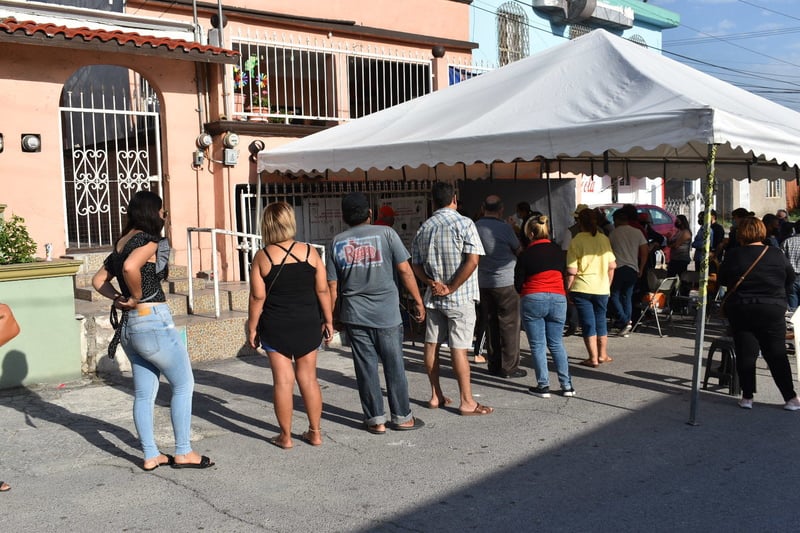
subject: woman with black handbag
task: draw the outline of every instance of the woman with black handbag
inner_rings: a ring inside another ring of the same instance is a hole
[[[257,252],[253,260],[250,277],[249,315],[247,325],[249,345],[253,348],[262,348],[267,352],[273,375],[274,407],[281,433],[268,442],[283,449],[293,448],[291,429],[292,425],[294,383],[297,382],[305,405],[309,424],[307,431],[301,434],[301,440],[315,446],[322,445],[321,427],[322,399],[316,371],[317,351],[323,339],[329,340],[333,330],[331,306],[324,262],[312,244],[296,242],[296,221],[293,207],[285,202],[274,202],[264,208],[261,228],[263,248]]]
[[[739,246],[729,249],[720,268],[718,281],[729,289],[722,306],[731,327],[736,353],[736,364],[743,395],[738,405],[745,409],[752,409],[756,372],[756,361],[760,351],[785,402],[784,409],[792,411],[800,410],[800,400],[795,393],[791,369],[786,352],[786,327],[785,318],[788,289],[792,286],[795,275],[792,267],[780,249],[764,245],[767,230],[761,220],[749,215],[739,223],[736,236]]]

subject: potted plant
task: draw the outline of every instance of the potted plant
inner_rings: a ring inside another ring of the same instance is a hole
[[[245,99],[245,89],[248,85],[250,78],[248,72],[244,71],[238,67],[233,67],[233,79],[234,91],[233,95],[234,105],[234,109],[233,120],[243,120],[244,105]]]
[[[250,93],[250,112],[254,115],[249,118],[253,121],[266,121],[270,111],[270,101],[269,94],[268,79],[265,74],[258,74],[255,78],[251,78],[255,81],[251,84],[253,89]]]
[[[22,331],[18,336],[0,348],[0,359],[3,365],[3,378],[0,382],[0,388],[8,388],[35,383],[60,383],[66,380],[78,379],[81,375],[81,359],[80,326],[76,320],[74,298],[74,276],[82,264],[82,261],[66,260],[45,261],[34,259],[37,245],[30,235],[22,217],[13,214],[8,220],[0,220],[0,294],[3,302],[11,307]]]

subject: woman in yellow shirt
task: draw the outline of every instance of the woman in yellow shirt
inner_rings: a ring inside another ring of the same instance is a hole
[[[582,334],[589,358],[581,362],[582,366],[598,367],[600,363],[610,362],[612,358],[607,355],[607,344],[608,332],[606,318],[607,306],[616,263],[609,239],[598,228],[596,211],[591,209],[583,209],[578,216],[580,231],[571,242],[567,255],[567,288],[571,299],[577,309],[582,330]]]

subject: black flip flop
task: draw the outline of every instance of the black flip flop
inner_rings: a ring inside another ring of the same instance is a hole
[[[177,469],[203,469],[208,468],[216,464],[212,461],[211,461],[209,457],[202,455],[200,463],[178,463],[174,462],[170,467]]]
[[[145,471],[152,471],[156,469],[160,466],[172,466],[174,463],[174,457],[168,454],[164,454],[167,458],[167,462],[165,463],[158,463],[154,466],[151,468],[147,468],[143,467],[141,468]]]
[[[409,426],[404,426],[397,424],[391,422],[388,427],[394,431],[409,431],[418,429],[424,427],[425,425],[424,421],[415,417],[413,419],[413,425]]]
[[[375,435],[384,435],[386,432],[386,430],[378,430],[377,427],[378,425],[371,426],[365,423],[365,427],[368,432]]]

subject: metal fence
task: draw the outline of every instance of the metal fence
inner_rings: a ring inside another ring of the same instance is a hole
[[[279,123],[323,125],[366,115],[429,93],[432,89],[432,71],[430,58],[385,48],[357,43],[332,43],[319,39],[303,39],[274,34],[267,36],[257,33],[233,35],[231,47],[241,53],[241,63],[233,68],[232,119]]]
[[[63,154],[63,179],[68,248],[73,250],[109,247],[121,230],[127,204],[134,193],[143,189],[162,194],[160,106],[156,93],[140,74],[120,67],[102,65],[79,70],[66,84],[62,97],[60,112]],[[91,79],[97,75],[97,85]]]

